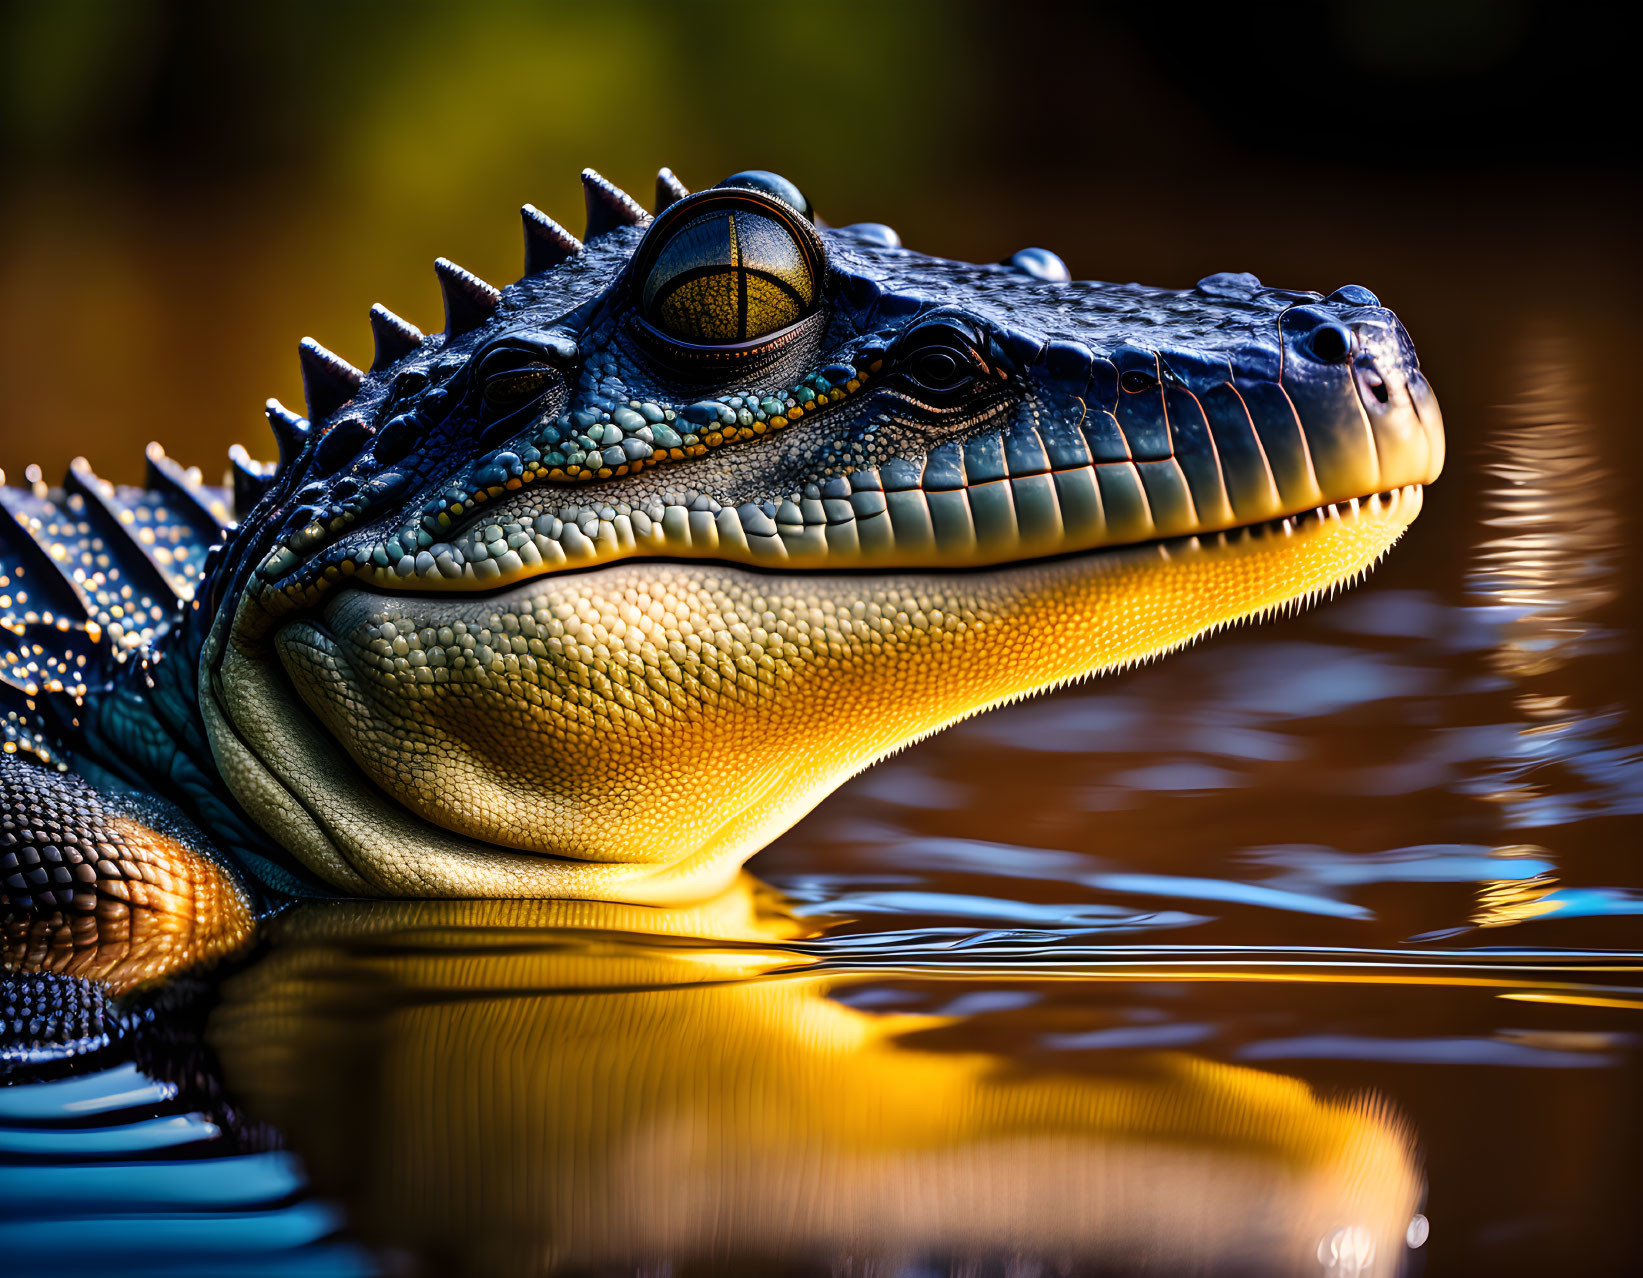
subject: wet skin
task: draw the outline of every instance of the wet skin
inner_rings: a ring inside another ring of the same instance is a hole
[[[442,260],[448,329],[428,338],[379,307],[371,313],[378,354],[368,374],[305,341],[306,418],[270,404],[282,461],[266,468],[239,454],[233,500],[154,460],[177,505],[233,526],[213,555],[180,534],[142,562],[184,600],[179,620],[150,621],[90,590],[67,629],[93,649],[53,715],[50,686],[7,726],[20,754],[67,761],[96,784],[163,785],[192,825],[179,839],[263,901],[299,887],[354,895],[589,898],[658,903],[706,897],[844,779],[912,740],[992,705],[1158,655],[1219,627],[1297,605],[1362,575],[1406,529],[1443,462],[1442,419],[1401,324],[1354,285],[1325,296],[1266,288],[1247,275],[1216,275],[1183,292],[1070,281],[1054,255],[1028,249],[1000,266],[970,266],[911,253],[884,227],[820,228],[790,182],[753,173],[691,196],[664,170],[655,218],[590,174],[585,243],[526,207],[527,275],[502,293]],[[7,501],[35,548],[75,535],[51,513],[134,502],[85,473]],[[21,854],[3,889],[14,906],[72,911],[93,907],[84,872]],[[21,814],[57,774],[8,758],[8,801]],[[53,659],[48,646],[18,665],[38,686]]]

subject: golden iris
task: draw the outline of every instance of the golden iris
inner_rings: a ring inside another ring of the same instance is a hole
[[[764,337],[792,325],[805,316],[816,300],[817,282],[812,264],[791,230],[780,221],[748,207],[709,208],[677,228],[655,258],[643,287],[643,310],[649,322],[680,341],[707,346],[733,345]]]

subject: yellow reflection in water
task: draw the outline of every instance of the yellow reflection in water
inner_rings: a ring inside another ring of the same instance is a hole
[[[1518,992],[1502,993],[1497,997],[1516,1001],[1627,1010],[1643,1010],[1643,999],[1629,999],[1542,991],[1538,992]]]
[[[1486,881],[1479,887],[1478,902],[1471,919],[1475,926],[1484,928],[1507,926],[1553,912],[1557,909],[1557,901],[1550,899],[1558,886],[1557,875],[1547,872],[1525,880],[1506,880]]]
[[[344,904],[303,908],[277,925],[270,954],[227,986],[210,1033],[233,1091],[286,1133],[322,1191],[340,1197],[364,1240],[423,1256],[434,1270],[516,1273],[674,1262],[794,1267],[1031,1257],[1055,1263],[1111,1263],[1152,1272],[1316,1273],[1328,1239],[1351,1238],[1353,1264],[1369,1249],[1368,1273],[1397,1273],[1421,1186],[1406,1128],[1374,1102],[1323,1099],[1294,1079],[1169,1052],[1125,1057],[1107,1073],[1058,1061],[1055,1072],[1029,1070],[992,1051],[935,1050],[910,1034],[957,1021],[850,1007],[833,996],[863,978],[806,971],[786,946],[800,928],[746,879],[712,905],[685,911],[549,902]]]

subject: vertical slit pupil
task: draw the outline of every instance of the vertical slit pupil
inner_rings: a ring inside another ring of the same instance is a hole
[[[738,341],[745,341],[747,337],[748,308],[747,303],[747,280],[746,269],[740,250],[736,218],[734,213],[727,215],[731,263],[736,272],[739,292],[738,305]]]

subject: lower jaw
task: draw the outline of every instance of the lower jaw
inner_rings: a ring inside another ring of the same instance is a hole
[[[700,838],[676,834],[693,828],[688,813],[658,813],[670,836],[615,829],[600,813],[588,813],[589,835],[547,834],[536,848],[509,847],[427,820],[393,797],[373,771],[364,739],[338,740],[356,716],[327,714],[332,732],[318,721],[272,654],[227,645],[218,670],[202,673],[201,701],[220,769],[239,801],[269,834],[340,891],[352,894],[421,897],[547,897],[670,903],[707,897],[731,882],[742,863],[854,772],[909,742],[995,704],[1154,657],[1228,625],[1297,607],[1356,580],[1379,559],[1420,511],[1422,490],[1413,486],[1248,528],[985,570],[864,575],[776,574],[697,562],[624,562],[591,572],[537,578],[501,596],[377,596],[354,590],[335,597],[326,620],[347,620],[362,608],[390,604],[435,627],[467,610],[486,615],[543,598],[608,601],[614,613],[625,597],[712,575],[732,597],[768,599],[785,589],[835,610],[867,595],[965,600],[993,634],[1022,640],[1002,652],[982,641],[917,652],[904,669],[803,672],[764,704],[737,707],[735,722],[698,724],[701,741],[655,741],[654,758],[703,760],[721,745],[743,761],[742,775],[778,777],[745,812],[704,778],[702,801],[719,823]],[[837,704],[840,739],[801,749],[780,735],[800,697],[812,721],[827,722]],[[866,678],[918,704],[918,713],[891,722],[860,712]],[[601,838],[622,845],[601,861]]]

